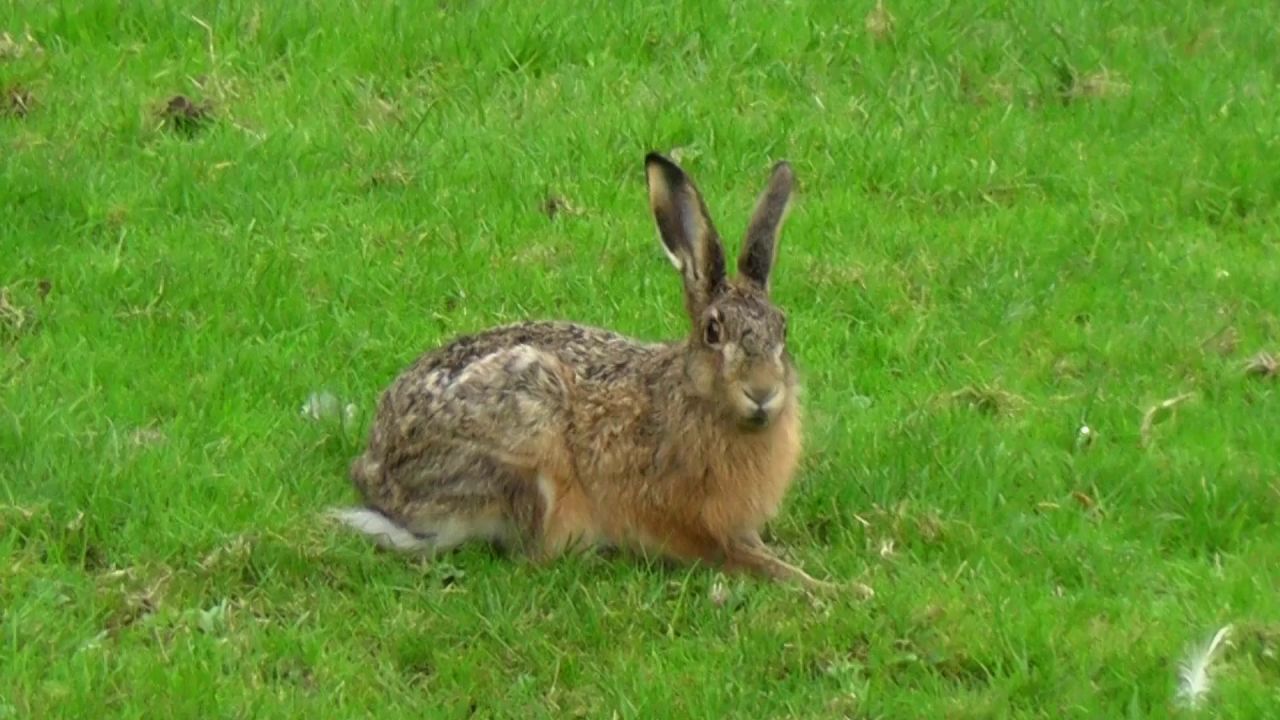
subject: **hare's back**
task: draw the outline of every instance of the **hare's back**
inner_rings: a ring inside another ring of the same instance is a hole
[[[642,342],[610,330],[564,322],[542,321],[501,326],[473,334],[458,337],[423,355],[406,373],[409,377],[433,373],[437,375],[458,376],[474,363],[495,353],[520,346],[531,347],[551,355],[574,370],[575,374],[584,379],[606,379],[610,376],[623,373],[636,364],[641,364],[661,349],[660,345]]]

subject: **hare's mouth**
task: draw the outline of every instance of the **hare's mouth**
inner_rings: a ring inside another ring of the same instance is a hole
[[[753,432],[765,429],[770,425],[773,419],[772,414],[763,408],[756,408],[756,409],[739,418],[739,424],[742,429]]]

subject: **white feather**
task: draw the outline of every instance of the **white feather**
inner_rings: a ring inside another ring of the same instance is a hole
[[[1180,701],[1192,708],[1198,708],[1211,688],[1210,665],[1214,660],[1219,649],[1231,631],[1231,625],[1226,625],[1217,631],[1209,643],[1201,647],[1196,648],[1180,666],[1180,682],[1177,696]]]

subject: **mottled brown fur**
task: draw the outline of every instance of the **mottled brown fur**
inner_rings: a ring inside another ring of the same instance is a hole
[[[776,513],[793,479],[803,442],[795,366],[785,349],[786,318],[768,299],[768,279],[792,184],[790,167],[780,162],[754,214],[739,261],[740,277],[726,277],[723,247],[696,187],[674,163],[653,153],[646,158],[651,203],[663,245],[682,276],[691,326],[688,337],[667,343],[645,343],[602,329],[562,322],[525,322],[459,338],[421,357],[382,394],[366,452],[352,463],[351,476],[367,508],[414,535],[411,547],[433,553],[476,537],[519,545],[536,557],[548,560],[574,546],[610,545],[815,585],[822,584],[778,558],[760,541],[760,530]]]

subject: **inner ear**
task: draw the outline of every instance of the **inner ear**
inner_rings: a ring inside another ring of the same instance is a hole
[[[689,311],[694,317],[722,291],[725,283],[725,258],[720,240],[698,188],[679,166],[656,152],[646,155],[646,171],[651,206],[662,242],[669,258],[682,275]]]

